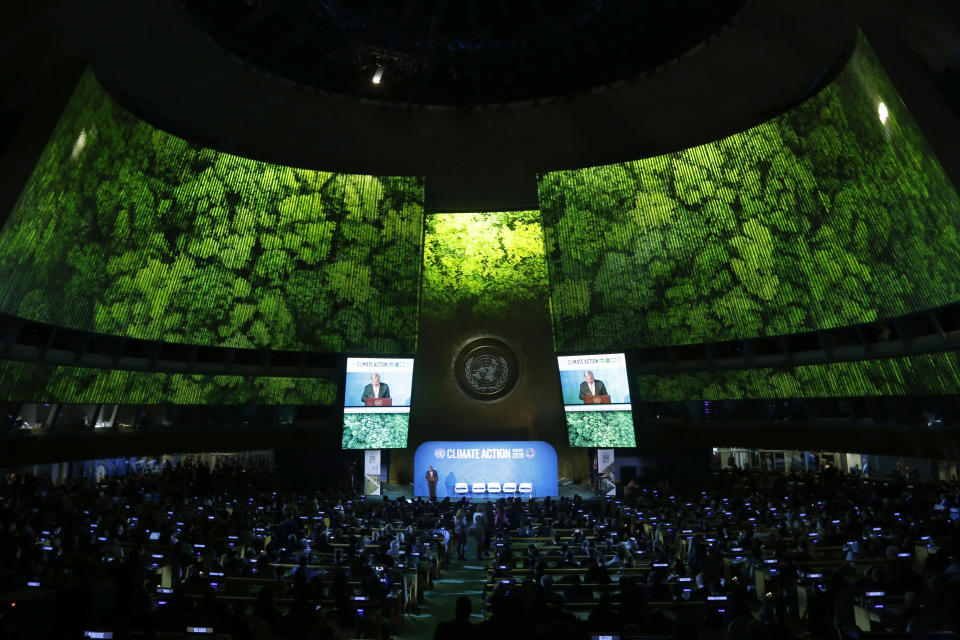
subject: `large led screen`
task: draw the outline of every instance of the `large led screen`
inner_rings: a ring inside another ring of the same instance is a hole
[[[277,165],[228,154],[180,139],[140,120],[114,102],[88,72],[82,79],[0,235],[0,311],[59,326],[144,339],[231,347],[402,354],[415,352],[422,249],[424,183],[422,178],[342,174]]]
[[[450,322],[462,314],[492,318],[507,317],[516,323],[519,307],[524,315],[546,308],[544,301],[549,295],[543,236],[539,211],[502,212],[447,214],[432,214],[427,217],[424,247],[423,303],[423,318],[426,323],[435,324]]]
[[[808,101],[773,119],[735,135],[675,153],[616,164],[548,173],[539,178],[539,196],[547,252],[556,350],[579,351],[692,343],[785,334],[863,323],[955,302],[960,298],[960,199],[867,43],[861,38],[851,59],[835,80]]]
[[[924,354],[882,359],[807,365],[775,369],[769,368],[691,373],[642,375],[636,376],[636,389],[645,401],[686,401],[767,398],[801,398],[927,395],[960,395],[960,352]]]
[[[117,404],[232,405],[331,405],[335,402],[337,387],[335,380],[320,378],[190,374],[103,369],[11,361],[0,361],[0,400],[8,402],[93,403]]]
[[[403,448],[407,446],[414,363],[414,359],[395,359],[380,357],[347,358],[344,392],[344,412],[342,445],[344,449],[366,449]]]
[[[608,354],[561,356],[557,359],[570,445],[588,447],[632,447],[636,444],[625,355],[621,353]]]

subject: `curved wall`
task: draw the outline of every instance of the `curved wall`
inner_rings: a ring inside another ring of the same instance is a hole
[[[395,353],[415,351],[423,217],[423,180],[419,178],[341,174],[279,166],[226,154],[183,141],[137,119],[112,101],[89,72],[82,79],[0,236],[0,310],[30,319],[72,328],[161,341],[233,347]]]
[[[0,361],[0,401],[21,402],[198,405],[202,404],[229,405],[333,405],[338,384],[333,380],[317,378],[293,378],[258,376],[180,374],[102,369],[5,361]]]
[[[760,368],[745,370],[635,376],[635,393],[643,401],[682,401],[784,398],[824,398],[927,395],[960,395],[960,352],[952,351],[943,353],[916,355],[883,359],[808,365],[785,368]]]
[[[630,162],[541,175],[539,191],[547,248],[556,349],[580,350],[694,343],[790,333],[861,323],[954,302],[960,289],[960,199],[862,36],[854,56],[836,80],[809,101],[778,117],[736,135],[676,153]]]
[[[583,94],[488,108],[385,107],[380,103],[313,93],[254,70],[233,58],[195,27],[183,4],[148,0],[98,0],[93,7],[82,0],[64,6],[65,42],[73,42],[78,32],[91,41],[89,57],[103,83],[147,118],[189,139],[209,140],[217,149],[272,162],[361,173],[428,176],[428,210],[442,212],[498,211],[536,208],[536,171],[588,166],[671,152],[742,130],[800,101],[850,53],[856,31],[843,7],[827,0],[750,0],[727,27],[691,50],[648,73]]]

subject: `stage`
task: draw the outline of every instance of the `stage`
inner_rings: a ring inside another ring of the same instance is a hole
[[[595,498],[591,485],[584,483],[574,483],[561,479],[559,485],[559,498],[572,498],[579,495],[583,500]],[[367,496],[367,499],[377,500],[383,496],[393,499],[414,499],[414,485],[410,483],[405,485],[385,483],[381,485],[382,496]],[[494,502],[509,496],[492,496],[474,497],[470,495],[463,496],[470,502]],[[453,502],[459,501],[461,497],[449,498]],[[543,500],[543,498],[534,496],[534,499]]]

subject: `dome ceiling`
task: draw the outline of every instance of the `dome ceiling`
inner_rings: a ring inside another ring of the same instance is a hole
[[[485,104],[568,94],[637,75],[695,46],[729,22],[746,0],[457,0],[247,0],[232,2],[197,0],[184,4],[201,30],[231,54],[259,70],[306,87],[363,98],[412,104]]]
[[[528,0],[370,0],[222,0],[219,14],[212,0],[40,0],[51,6],[30,22],[20,23],[0,57],[10,78],[0,85],[0,109],[15,102],[30,116],[31,136],[9,153],[0,198],[12,206],[36,158],[86,64],[115,99],[144,120],[178,136],[229,153],[280,164],[352,173],[426,176],[428,209],[439,211],[495,211],[535,208],[537,172],[611,163],[667,153],[726,136],[766,120],[814,94],[842,66],[855,41],[856,28],[836,1],[751,0],[726,6],[728,13],[709,13],[710,2],[675,1],[684,10],[675,23],[664,17],[674,3],[633,2],[661,20],[639,17],[630,22],[611,19],[632,7],[618,1]],[[468,38],[499,47],[497,80],[498,94],[451,77],[442,84],[402,84],[399,66],[386,63],[380,87],[371,84],[375,58],[357,58],[340,70],[299,48],[319,22],[333,56],[356,50],[429,61],[432,69],[443,69],[435,60],[489,58],[485,53],[449,51],[449,43]],[[341,72],[357,92],[326,90],[267,68],[277,57],[242,56],[214,34],[230,35],[236,42],[267,45],[307,69],[324,69],[332,83]],[[598,58],[629,67],[626,77],[610,82],[621,70],[602,66],[594,76],[575,65],[560,63],[557,51],[574,53],[577,34],[590,34],[603,46],[602,29],[619,29],[616,53]],[[528,92],[502,82],[504,70],[544,78]],[[550,53],[539,58],[536,46],[504,51],[504,43],[521,39],[532,32]],[[649,56],[630,54],[668,33],[683,34]],[[322,18],[334,13],[377,26],[364,31]],[[380,30],[398,34],[389,50],[374,46],[383,39],[360,37]],[[420,52],[409,41],[426,35],[435,34],[434,48]],[[499,25],[498,40],[488,38],[493,25]],[[539,93],[550,97],[514,99]]]

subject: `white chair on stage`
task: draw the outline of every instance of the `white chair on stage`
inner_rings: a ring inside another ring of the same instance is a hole
[[[517,484],[514,482],[507,482],[502,484],[502,494],[516,494],[517,490]]]
[[[460,495],[469,493],[469,485],[464,482],[460,482],[455,484],[454,491],[455,489],[455,494]]]
[[[497,482],[488,482],[486,486],[486,490],[488,494],[501,494],[501,484]]]
[[[486,482],[474,482],[472,486],[472,494],[484,494],[486,491]]]
[[[519,483],[518,490],[521,496],[528,495],[533,493],[533,487],[532,483],[527,482],[525,483]]]

